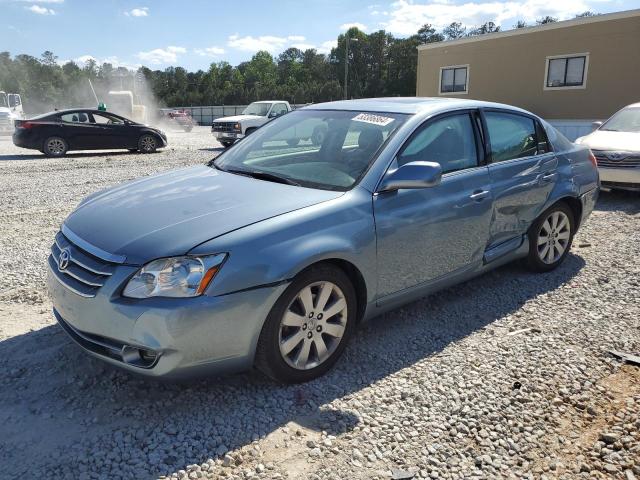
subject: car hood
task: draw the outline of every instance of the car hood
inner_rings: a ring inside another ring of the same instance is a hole
[[[269,218],[339,197],[343,192],[327,191],[286,185],[223,172],[207,166],[198,166],[173,171],[133,181],[95,194],[85,199],[65,221],[65,227],[81,239],[106,252],[126,257],[125,263],[141,264],[153,259],[184,254],[199,244],[229,232]]]
[[[582,138],[580,144],[587,146],[594,150],[625,151],[640,151],[640,133],[626,132],[620,132],[597,130]]]
[[[234,115],[236,116],[232,116],[215,119],[214,122],[239,122],[249,120],[260,119],[264,119],[265,117],[264,116],[250,115]]]

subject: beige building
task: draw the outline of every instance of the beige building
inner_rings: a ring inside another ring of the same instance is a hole
[[[571,137],[575,137],[590,126],[592,121],[605,119],[623,106],[640,101],[640,9],[584,18],[418,46],[417,96],[446,96],[493,101],[515,105],[533,112],[549,120]]]

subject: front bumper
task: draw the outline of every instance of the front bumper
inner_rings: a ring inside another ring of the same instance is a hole
[[[630,168],[616,168],[598,167],[601,182],[604,186],[640,189],[640,167]]]
[[[72,291],[60,282],[50,266],[47,281],[56,319],[71,338],[87,352],[107,362],[130,371],[147,376],[179,380],[191,377],[235,372],[251,368],[260,331],[269,311],[287,285],[281,285],[261,288],[215,297],[204,295],[199,297],[182,299],[158,298],[136,300],[120,297],[120,291],[138,267],[119,265],[93,298],[86,298]],[[138,353],[147,353],[146,359]]]
[[[245,135],[241,133],[226,132],[212,131],[213,134],[216,139],[221,140],[229,141],[233,141],[241,139],[245,137]]]

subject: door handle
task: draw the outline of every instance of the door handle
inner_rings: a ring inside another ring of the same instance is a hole
[[[557,174],[556,172],[548,172],[550,173],[543,174],[540,178],[540,182],[543,183],[547,183],[552,181],[556,178]]]
[[[485,190],[478,190],[473,192],[474,193],[469,196],[469,198],[475,201],[480,201],[487,197],[490,193],[489,191]]]

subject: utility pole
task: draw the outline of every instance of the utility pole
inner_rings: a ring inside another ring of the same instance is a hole
[[[348,78],[349,56],[349,47],[350,41],[358,41],[358,38],[350,38],[346,32],[345,34],[346,47],[345,52],[345,61],[344,84],[344,99],[347,100],[348,98]]]

